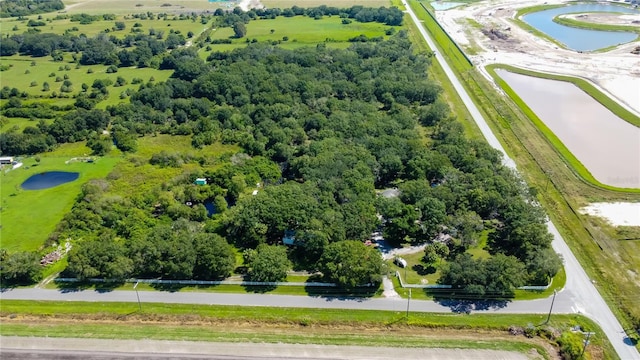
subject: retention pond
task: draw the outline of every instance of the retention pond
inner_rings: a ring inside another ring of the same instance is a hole
[[[79,177],[79,173],[75,172],[52,171],[50,172],[45,172],[33,175],[26,180],[21,184],[21,187],[26,190],[38,190],[45,189],[53,187],[77,180]]]
[[[533,77],[514,73],[498,69],[497,73],[515,92],[540,119],[563,143],[597,180],[604,184],[624,188],[640,188],[640,129],[623,120],[572,83]]]
[[[603,4],[578,4],[531,13],[523,16],[522,20],[531,26],[562,43],[570,49],[578,51],[593,51],[613,46],[630,42],[637,38],[637,34],[630,32],[621,32],[594,30],[585,29],[570,27],[558,24],[553,21],[555,17],[563,14],[603,12],[621,13],[638,14],[640,11],[622,6]]]

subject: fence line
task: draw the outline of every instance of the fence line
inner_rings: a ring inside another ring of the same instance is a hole
[[[404,283],[399,271],[396,271],[395,274],[399,281],[402,288],[411,288],[434,289],[448,289],[452,288],[452,285],[432,284],[406,284]],[[548,285],[544,286],[521,286],[516,289],[523,290],[534,290],[543,291],[548,289],[552,284],[553,280],[552,278]]]
[[[415,288],[430,289],[428,288],[437,289],[449,289],[453,287],[451,285],[431,284],[406,284],[404,283],[402,278],[400,275],[399,271],[396,271],[396,276],[399,280],[400,284],[402,288]]]

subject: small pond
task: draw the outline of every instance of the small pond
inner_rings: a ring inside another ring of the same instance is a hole
[[[207,211],[208,216],[211,216],[217,213],[216,207],[214,203],[211,201],[206,201],[204,204],[205,207]]]
[[[465,3],[455,2],[438,1],[434,1],[429,4],[433,7],[434,10],[439,11],[447,10],[464,4]]]
[[[509,72],[505,70],[496,70],[497,74],[503,79],[590,172],[600,183],[625,188],[640,188],[640,129],[621,119],[572,83],[533,77]]]
[[[26,190],[38,190],[45,189],[53,187],[77,180],[79,177],[79,173],[75,172],[52,171],[50,172],[45,172],[33,175],[26,180],[21,184],[21,187]]]
[[[578,4],[536,12],[523,16],[522,20],[533,27],[564,44],[570,49],[578,51],[593,51],[629,42],[637,39],[637,34],[630,32],[618,32],[594,30],[582,29],[565,26],[554,22],[553,19],[560,14],[577,13],[611,12],[637,14],[640,13],[638,10],[615,5],[599,4]]]

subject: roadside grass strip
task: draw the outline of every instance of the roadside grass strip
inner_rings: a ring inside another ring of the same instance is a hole
[[[137,303],[69,302],[0,300],[1,335],[94,338],[108,338],[222,341],[279,342],[317,344],[419,347],[474,348],[526,351],[536,348],[540,354],[546,352],[525,338],[508,335],[509,327],[566,330],[577,325],[584,331],[595,331],[600,336],[594,336],[590,346],[607,354],[615,354],[599,327],[592,321],[580,315],[553,315],[547,327],[545,314],[454,314],[410,313],[407,319],[405,312],[361,310],[221,306],[148,303],[139,311]],[[464,341],[458,338],[467,335]]]

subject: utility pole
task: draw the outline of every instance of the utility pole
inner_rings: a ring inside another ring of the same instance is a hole
[[[411,294],[412,289],[410,287],[409,290],[409,294],[407,304],[406,315],[407,321],[409,317],[409,313],[410,303],[412,292]]]
[[[403,280],[405,284],[409,283],[407,281],[407,266],[405,266],[404,269],[404,278]]]
[[[137,288],[137,287],[139,283],[140,282],[136,282],[134,286],[133,287],[134,291],[135,289],[136,294],[139,307],[139,311],[141,311],[141,304],[138,291]]]
[[[547,319],[546,318],[545,324],[549,324],[548,323],[550,320],[551,315],[555,300],[557,292],[558,291],[554,290],[553,296],[550,308]]]
[[[579,359],[583,359],[583,356],[585,352],[586,348],[589,343],[589,338],[590,340],[591,335],[596,334],[593,332],[588,332],[586,333],[587,337],[585,341],[584,340],[584,345],[581,353],[579,357]]]

